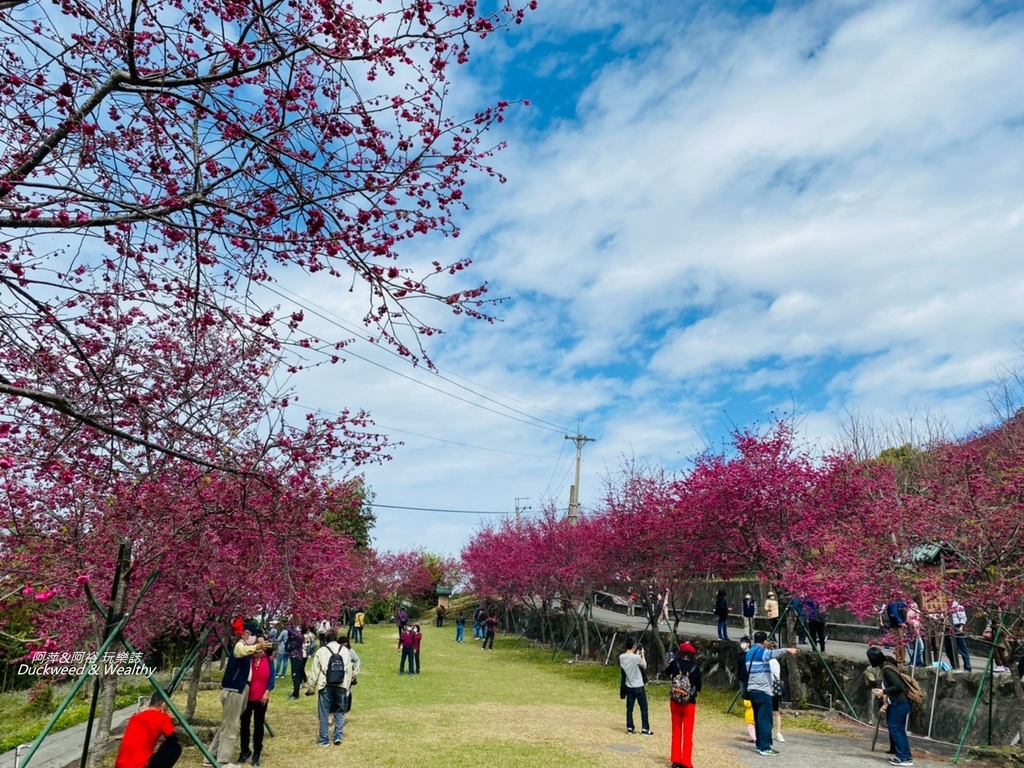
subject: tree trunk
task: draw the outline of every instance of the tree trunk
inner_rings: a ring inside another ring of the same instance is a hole
[[[657,605],[651,605],[648,614],[651,630],[652,639],[658,654],[654,660],[658,666],[662,668],[667,665],[667,653],[659,630],[659,626],[661,614],[661,608],[660,603]]]
[[[589,634],[589,624],[588,617],[590,606],[589,599],[583,601],[580,617],[582,625],[582,655],[584,659],[590,659]]]
[[[197,656],[194,662],[190,673],[185,715],[186,720],[192,722],[194,718],[200,681],[204,667],[207,661],[208,654],[204,653],[201,655]]]
[[[101,663],[101,680],[99,706],[99,715],[96,721],[90,748],[89,761],[90,768],[102,768],[107,751],[116,699],[119,680],[118,675],[110,673],[111,663]],[[126,563],[121,570],[121,575],[116,587],[113,608],[114,622],[119,622],[125,611],[127,600],[127,591],[130,569]],[[108,648],[108,653],[116,654],[122,647],[116,642]]]

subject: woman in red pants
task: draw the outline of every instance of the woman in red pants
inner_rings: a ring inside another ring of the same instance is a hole
[[[670,699],[670,708],[672,725],[671,748],[671,760],[672,768],[692,768],[693,733],[695,720],[696,700],[702,685],[700,668],[696,661],[697,650],[690,642],[682,642],[679,647],[679,652],[663,673],[673,682],[673,689],[679,689],[685,693],[679,696],[674,694]],[[676,700],[682,697],[683,701]]]

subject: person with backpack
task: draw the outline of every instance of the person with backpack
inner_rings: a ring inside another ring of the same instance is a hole
[[[642,728],[641,733],[649,736],[654,735],[650,729],[648,703],[646,695],[644,672],[647,666],[642,647],[638,649],[634,638],[627,637],[624,651],[619,657],[619,665],[622,671],[624,688],[626,696],[626,734],[635,734],[635,727],[633,715],[635,705],[639,704]]]
[[[747,674],[747,697],[752,703],[755,722],[756,749],[761,756],[774,756],[779,754],[773,747],[772,671],[770,663],[771,659],[781,658],[787,654],[796,654],[800,650],[796,648],[790,648],[770,650],[766,648],[767,633],[758,630],[753,639],[754,643],[746,653],[745,662]]]
[[[887,762],[894,766],[913,766],[907,727],[911,706],[911,702],[908,696],[908,686],[906,678],[899,671],[895,661],[887,657],[881,649],[873,646],[867,650],[867,658],[872,667],[881,669],[881,687],[872,689],[873,695],[884,700],[887,728],[895,755]]]
[[[713,611],[717,618],[717,628],[718,640],[729,641],[727,630],[728,628],[728,617],[731,609],[728,602],[725,589],[720,588],[717,593],[714,604]]]
[[[690,642],[682,642],[679,646],[679,651],[663,673],[671,681],[670,698],[670,711],[672,726],[670,757],[672,768],[692,768],[693,737],[697,697],[702,687],[701,670],[696,660],[697,650]]]
[[[473,616],[473,623],[474,639],[484,639],[483,625],[485,614],[484,609],[479,605],[474,609]]]
[[[333,714],[333,741],[335,745],[341,745],[345,720],[345,704],[348,692],[351,686],[354,667],[349,649],[338,643],[337,632],[334,628],[330,628],[325,635],[326,643],[315,652],[306,695],[311,697],[315,692],[318,696],[318,746],[329,746],[328,731],[329,719]]]

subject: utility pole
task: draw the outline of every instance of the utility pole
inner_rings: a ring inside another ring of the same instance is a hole
[[[529,506],[520,506],[521,501],[529,500],[531,497],[515,497],[515,518],[517,530],[520,526],[520,512],[528,510],[532,508]]]
[[[579,507],[579,491],[582,445],[595,440],[577,433],[576,436],[565,435],[565,439],[575,441],[576,447],[575,482],[570,491],[570,497],[568,513],[568,518],[571,525],[576,525],[578,521]]]

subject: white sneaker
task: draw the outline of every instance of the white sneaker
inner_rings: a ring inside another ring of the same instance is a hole
[[[993,670],[996,673],[1004,673],[1009,671],[1007,667],[1000,665],[999,666],[995,666]]]
[[[782,734],[781,732],[776,735],[775,739],[781,743],[785,743],[785,739]]]

